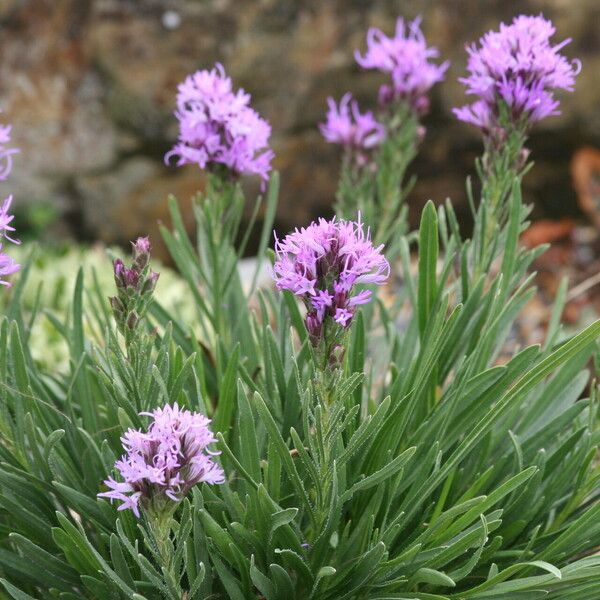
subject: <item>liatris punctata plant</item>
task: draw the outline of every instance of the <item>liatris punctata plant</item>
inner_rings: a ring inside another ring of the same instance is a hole
[[[282,240],[276,240],[275,248],[277,257],[274,266],[275,286],[280,290],[288,290],[303,300],[307,312],[304,320],[311,342],[317,353],[317,363],[323,371],[338,368],[344,354],[345,334],[350,325],[357,307],[370,301],[372,294],[370,289],[356,290],[356,286],[367,284],[381,285],[387,281],[390,271],[390,266],[382,252],[383,246],[374,247],[359,216],[358,222],[321,219],[306,228],[297,229]]]
[[[7,240],[15,244],[20,244],[18,240],[10,237],[8,233],[12,234],[15,230],[11,225],[14,217],[9,212],[12,201],[12,196],[7,196],[0,206],[0,285],[10,286],[10,282],[4,279],[4,277],[14,274],[20,269],[20,265],[15,262],[10,256],[3,251],[3,240]],[[7,147],[10,141],[11,126],[4,125],[0,125],[0,182],[7,180],[12,168],[12,156],[19,150]]]
[[[516,17],[509,25],[501,24],[499,31],[491,31],[481,38],[478,46],[474,44],[467,48],[469,56],[468,66],[469,76],[460,79],[469,94],[478,98],[470,104],[453,110],[460,120],[477,126],[483,134],[485,152],[479,166],[484,187],[487,214],[483,223],[485,248],[489,247],[497,222],[507,218],[506,198],[510,191],[514,177],[526,172],[529,152],[525,146],[527,137],[534,124],[547,117],[558,114],[559,101],[554,94],[558,90],[572,91],[581,64],[578,60],[570,61],[560,52],[571,40],[552,45],[549,39],[556,33],[553,24],[541,16],[521,16]]]
[[[178,266],[193,286],[199,311],[209,318],[210,326],[202,333],[211,347],[218,336],[229,346],[234,345],[236,334],[239,330],[240,311],[232,308],[241,292],[241,284],[237,275],[237,260],[244,254],[262,203],[262,196],[257,198],[248,227],[242,232],[240,227],[246,207],[246,201],[239,181],[242,176],[260,176],[262,192],[269,181],[266,212],[260,237],[262,250],[266,247],[268,233],[273,221],[278,182],[277,174],[271,175],[272,151],[269,146],[271,127],[250,105],[250,96],[242,88],[234,92],[232,80],[226,74],[222,65],[217,63],[213,70],[202,70],[190,75],[178,87],[176,116],[179,122],[179,140],[165,157],[167,163],[177,157],[177,166],[195,164],[206,172],[206,188],[193,200],[199,235],[206,243],[192,269],[183,264],[183,256],[189,258],[191,246],[175,201],[171,200],[171,213],[174,221],[179,227],[178,237],[173,237],[164,229],[165,240]]]
[[[394,36],[390,38],[377,28],[370,29],[367,36],[367,50],[364,56],[357,50],[355,54],[356,61],[363,69],[380,71],[390,79],[379,87],[378,109],[375,115],[369,111],[362,114],[349,93],[342,98],[339,109],[332,98],[328,99],[329,109],[326,122],[321,125],[321,132],[328,142],[339,144],[345,149],[335,212],[342,218],[353,218],[359,210],[365,221],[373,229],[375,242],[387,244],[390,256],[395,256],[398,250],[397,242],[405,230],[406,211],[403,201],[409,187],[402,189],[406,169],[414,157],[425,134],[421,119],[428,112],[430,103],[428,94],[433,86],[442,80],[449,65],[447,61],[438,65],[433,61],[440,55],[435,47],[429,47],[420,28],[420,18],[408,23],[399,17]]]
[[[581,68],[580,61],[570,61],[559,52],[572,40],[568,39],[553,46],[549,41],[556,31],[552,23],[541,16],[534,17],[521,15],[515,18],[510,25],[501,24],[499,31],[491,31],[480,39],[479,47],[474,44],[468,47],[469,59],[468,65],[469,77],[459,79],[467,87],[467,93],[479,97],[471,104],[455,110],[456,116],[461,120],[479,127],[490,143],[502,144],[514,129],[526,134],[533,124],[549,116],[558,114],[559,101],[554,97],[555,90],[573,91],[576,76]]]
[[[114,317],[119,330],[124,337],[127,347],[135,336],[135,332],[146,313],[160,274],[150,270],[150,257],[151,245],[148,237],[139,237],[132,245],[132,263],[130,267],[126,267],[122,260],[117,258],[113,263],[114,278],[117,291],[117,295],[109,298]]]
[[[118,510],[131,509],[138,519],[142,509],[150,531],[156,543],[163,562],[167,569],[172,567],[171,521],[178,504],[194,486],[200,483],[219,484],[224,482],[224,473],[213,457],[215,453],[209,450],[208,446],[216,441],[208,426],[210,422],[205,416],[182,409],[175,403],[142,415],[151,417],[152,421],[146,431],[130,429],[120,438],[126,453],[114,464],[123,481],[117,481],[110,476],[104,483],[110,490],[97,495],[122,502]]]
[[[529,266],[541,250],[520,247],[519,238],[529,211],[520,198],[522,171],[500,158],[503,148],[484,148],[495,170],[479,168],[483,195],[472,199],[476,225],[468,239],[462,235],[451,203],[425,205],[418,231],[395,236],[401,261],[390,261],[390,248],[369,237],[367,223],[336,217],[276,238],[274,254],[266,249],[276,205],[276,175],[271,176],[259,249],[273,260],[274,285],[257,286],[241,277],[238,261],[243,245],[225,226],[231,222],[227,191],[239,174],[210,156],[205,164],[219,183],[195,205],[198,243],[191,242],[175,202],[171,199],[172,230],[162,227],[164,239],[198,309],[195,316],[182,318],[155,299],[131,333],[130,352],[124,353],[105,291],[82,270],[75,281],[71,308],[64,317],[25,309],[20,295],[31,273],[25,264],[14,293],[0,297],[6,316],[0,320],[0,595],[3,599],[232,600],[595,600],[600,594],[600,471],[596,459],[600,440],[597,374],[600,321],[575,334],[559,325],[568,285],[560,285],[544,343],[518,347],[506,344],[526,303],[535,295]],[[45,318],[69,349],[69,369],[61,372],[37,363],[31,351],[34,324]],[[336,111],[345,126],[329,133],[362,145],[378,128],[347,98]],[[122,293],[138,294],[135,274],[148,266],[144,257],[135,268],[118,267]],[[363,60],[383,56],[394,40],[371,34],[383,52],[368,50]],[[380,291],[388,273],[401,283],[391,298]],[[503,28],[508,42],[525,47],[524,32]],[[504,185],[500,211],[490,195],[499,180]],[[375,157],[391,140],[387,137],[364,155]],[[219,236],[207,227],[211,218],[222,225]]]

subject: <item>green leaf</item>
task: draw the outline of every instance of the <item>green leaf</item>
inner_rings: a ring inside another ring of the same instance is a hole
[[[414,494],[422,498],[428,497],[439,484],[443,482],[450,472],[456,468],[462,460],[475,445],[492,427],[497,421],[550,373],[559,366],[580,352],[585,351],[587,347],[597,339],[600,334],[600,321],[597,321],[567,342],[523,375],[513,388],[507,392],[503,396],[471,430],[465,437],[459,446],[437,472],[432,475],[420,490]],[[419,503],[415,502],[407,510],[407,520],[411,519],[419,507]]]
[[[9,593],[14,600],[36,600],[33,597],[23,592],[10,583],[4,579],[0,579],[0,583],[2,583],[5,588]]]
[[[272,234],[278,201],[279,191],[279,172],[272,172],[269,180],[269,184],[266,201],[266,208],[257,251],[256,255],[258,258],[255,271],[252,278],[252,282],[250,288],[249,296],[254,292],[262,264],[262,260]]]
[[[433,569],[425,568],[421,568],[415,573],[411,579],[411,584],[425,583],[445,587],[455,587],[456,585],[453,579],[444,573]]]
[[[379,470],[358,481],[348,490],[342,494],[341,501],[346,502],[352,498],[356,492],[367,489],[385,481],[394,475],[408,463],[415,453],[417,447],[410,447]]]
[[[237,388],[237,375],[239,360],[239,354],[240,350],[238,344],[235,348],[228,361],[219,389],[219,399],[213,423],[214,430],[222,432],[225,439],[228,439],[229,433],[234,413]]]
[[[282,462],[285,467],[285,471],[307,511],[312,518],[314,518],[314,513],[312,505],[296,468],[295,464],[276,424],[260,394],[254,393],[254,402],[260,417],[266,428],[269,434],[271,442],[273,443]]]
[[[544,561],[536,560],[536,561],[513,564],[489,579],[486,582],[461,593],[464,598],[490,598],[489,591],[494,589],[498,583],[502,582],[528,567],[536,567],[548,572],[555,578],[560,580],[563,577],[561,571],[554,566]],[[517,581],[512,582],[511,591],[515,592],[521,589],[527,589],[527,582]],[[485,596],[480,595],[483,591],[487,592]]]
[[[418,290],[419,330],[423,336],[437,295],[437,288],[436,271],[439,247],[438,236],[438,225],[437,214],[433,202],[429,201],[423,209],[419,233],[419,269]]]
[[[46,551],[19,534],[13,533],[8,537],[21,550],[23,557],[29,565],[30,572],[35,573],[39,582],[43,584],[58,588],[66,591],[71,589],[79,583],[79,578],[77,572],[69,565],[52,554]]]
[[[250,574],[252,581],[258,590],[259,590],[266,600],[276,600],[276,592],[275,587],[271,581],[259,570],[255,566],[254,554],[251,558]]]

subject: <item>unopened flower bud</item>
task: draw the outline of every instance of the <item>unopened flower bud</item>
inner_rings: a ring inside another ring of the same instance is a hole
[[[516,163],[515,168],[519,171],[525,167],[529,158],[530,154],[530,149],[523,147],[519,152]]]
[[[322,319],[319,318],[316,312],[311,312],[306,315],[305,320],[305,324],[311,340],[312,344],[316,346],[321,336],[322,324]]]
[[[150,241],[148,237],[139,237],[133,245],[133,256],[135,264],[141,272],[148,264],[150,260],[150,256],[151,246]]]
[[[115,259],[113,264],[115,283],[118,289],[126,286],[124,277],[125,267],[123,261],[120,259]]]
[[[125,283],[127,287],[129,287],[137,289],[139,282],[139,272],[135,269],[125,269],[124,276]]]
[[[153,292],[155,288],[160,274],[151,270],[142,288],[141,292],[142,296]]]
[[[341,345],[336,345],[333,349],[329,357],[329,363],[331,367],[336,367],[342,364],[345,352],[345,348]]]
[[[414,103],[414,107],[416,111],[419,115],[425,115],[429,112],[430,104],[430,99],[426,96],[421,96],[416,99]]]
[[[121,300],[119,298],[115,297],[110,297],[109,300],[112,309],[116,316],[117,314],[122,315],[125,309],[123,304]]]
[[[139,318],[136,312],[132,311],[128,316],[126,321],[126,325],[130,330],[134,330],[139,322]]]
[[[394,93],[393,89],[390,85],[384,84],[380,86],[378,94],[378,99],[380,106],[385,108],[392,102],[394,97]]]
[[[119,330],[125,336],[127,344],[133,338],[127,332],[133,332],[145,315],[149,305],[149,299],[155,288],[159,274],[149,269],[151,243],[147,237],[140,237],[132,245],[133,263],[130,268],[126,267],[121,259],[117,259],[113,262],[114,274],[117,290],[117,296],[108,298]]]

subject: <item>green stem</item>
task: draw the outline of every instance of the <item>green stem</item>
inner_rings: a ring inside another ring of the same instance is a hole
[[[172,574],[173,563],[173,558],[171,550],[172,546],[170,542],[171,522],[173,511],[169,510],[162,510],[148,514],[148,523],[153,537],[156,543],[161,562],[166,571]]]
[[[476,220],[480,219],[479,242],[475,241],[474,248],[480,248],[475,259],[473,280],[475,281],[482,275],[488,271],[495,255],[492,251],[492,243],[505,223],[508,202],[514,179],[523,173],[523,165],[519,164],[525,141],[525,137],[522,132],[515,130],[507,136],[505,143],[501,144],[491,141],[486,142],[486,146],[482,161],[480,174],[482,186],[481,197],[481,202]]]

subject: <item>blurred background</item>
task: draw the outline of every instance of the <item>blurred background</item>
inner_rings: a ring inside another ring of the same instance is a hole
[[[422,14],[425,37],[452,63],[445,82],[434,88],[425,142],[411,170],[419,179],[409,198],[413,226],[427,198],[439,202],[450,196],[468,229],[464,182],[482,148],[477,130],[453,119],[451,108],[466,102],[458,77],[464,74],[466,59],[464,45],[517,14],[543,14],[554,21],[558,31],[555,40],[574,39],[564,52],[584,64],[574,93],[561,95],[562,115],[542,122],[529,141],[536,165],[525,181],[525,192],[537,219],[551,219],[542,237],[571,235],[574,221],[593,224],[600,155],[592,148],[600,146],[600,2],[596,0],[413,0],[407,1],[325,0],[0,0],[0,102],[2,123],[13,123],[13,144],[21,149],[10,178],[0,191],[14,194],[19,229],[36,237],[122,244],[147,232],[158,242],[157,221],[166,220],[166,196],[173,192],[184,204],[203,183],[198,167],[166,168],[162,158],[177,136],[177,125],[173,115],[177,84],[189,73],[221,61],[236,84],[252,94],[254,107],[273,124],[274,167],[281,171],[281,197],[277,226],[283,231],[331,211],[339,168],[339,148],[325,143],[316,128],[325,113],[327,97],[351,90],[364,107],[375,106],[378,75],[360,71],[353,59],[354,48],[364,49],[367,27],[376,25],[390,34],[399,15],[411,18]],[[257,182],[248,182],[250,194],[257,191]]]

